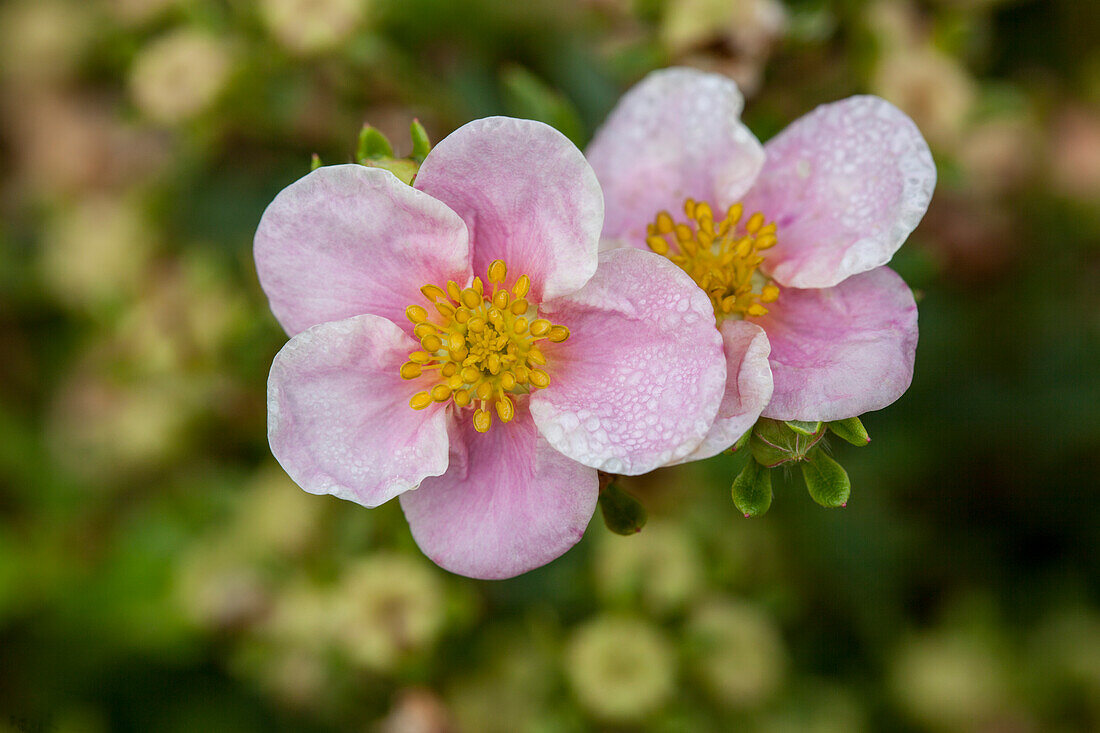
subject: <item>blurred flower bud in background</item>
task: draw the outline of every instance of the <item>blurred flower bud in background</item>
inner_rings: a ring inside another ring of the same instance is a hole
[[[226,42],[206,32],[188,28],[180,28],[156,39],[142,49],[134,61],[130,76],[130,88],[135,104],[148,117],[155,122],[172,124],[186,121],[201,113],[213,104],[224,89],[233,70],[233,51]]]
[[[759,609],[745,603],[727,598],[714,597],[706,600],[693,610],[686,624],[685,633],[689,646],[692,669],[716,702],[734,708],[751,708],[761,706],[779,690],[786,666],[786,653],[781,636],[770,616]]]
[[[276,40],[292,52],[302,54],[312,54],[331,50],[354,34],[364,18],[370,0],[260,0],[260,12],[266,25]]]

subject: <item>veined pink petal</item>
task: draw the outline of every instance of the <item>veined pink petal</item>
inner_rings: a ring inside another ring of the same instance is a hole
[[[474,273],[483,276],[491,260],[503,258],[508,268],[508,286],[523,273],[531,276],[531,300],[535,302],[573,292],[585,284],[595,270],[600,230],[603,216],[603,198],[597,179],[581,153],[563,134],[540,122],[493,116],[468,123],[440,142],[428,155],[415,178],[414,186],[447,204],[465,220],[470,233]]]
[[[848,277],[886,264],[923,217],[931,198],[937,174],[929,149],[913,121],[886,100],[871,96],[858,96],[821,106],[796,121],[765,146],[767,158],[763,170],[745,201],[746,211],[761,211],[778,225],[778,243],[768,254],[765,266],[780,284],[801,288],[831,287]]]
[[[441,477],[425,479],[418,489],[401,495],[401,504],[416,542],[426,555],[446,570],[475,578],[496,579],[512,577],[557,559],[581,538],[594,512],[598,495],[597,472],[572,461],[549,446],[538,433],[526,405],[526,397],[517,400],[515,418],[508,424],[495,422],[486,434],[476,433],[469,419],[453,419],[450,468]]]
[[[531,410],[540,431],[555,448],[576,461],[611,473],[640,474],[684,457],[698,445],[711,427],[724,391],[726,364],[711,305],[703,291],[678,267],[664,257],[623,247],[601,253],[598,272],[580,292],[543,304],[542,313],[571,330],[568,341],[542,346],[552,383],[531,395]]]
[[[717,416],[706,437],[693,452],[678,462],[696,461],[711,457],[730,447],[753,426],[773,395],[773,379],[768,359],[771,349],[767,335],[758,325],[744,320],[724,320],[720,328],[723,339],[727,368],[725,391]]]
[[[281,191],[264,212],[255,237],[254,252],[259,278],[276,317],[291,336],[315,324],[369,313],[387,318],[412,332],[403,314],[407,305],[425,302],[419,288],[425,284],[444,285],[449,278],[463,284],[470,280],[469,247],[465,224],[449,207],[399,181],[388,171],[356,165],[322,166]]]
[[[766,331],[771,345],[771,366],[774,379],[774,394],[763,415],[780,420],[839,420],[886,407],[903,394],[911,382],[918,334],[916,305],[910,290],[902,279],[886,266],[848,278],[835,287],[823,289],[785,288],[776,302],[769,304],[769,314],[753,320]]]
[[[670,212],[674,218],[681,217],[685,198],[692,197],[722,209],[738,200],[749,188],[765,160],[760,143],[739,120],[744,100],[734,81],[725,77],[686,68],[673,68],[652,72],[624,95],[585,151],[604,189],[606,210],[603,237],[645,249],[645,229],[662,209]]]
[[[399,376],[400,366],[419,345],[388,320],[370,314],[317,325],[293,337],[275,357],[268,383],[268,433],[272,452],[291,478],[309,493],[334,495],[372,508],[418,485],[425,477],[441,475],[448,467],[448,442],[445,411],[438,404],[417,412],[407,404],[416,387]]]

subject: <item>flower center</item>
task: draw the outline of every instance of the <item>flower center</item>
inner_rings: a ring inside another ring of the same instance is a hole
[[[423,285],[421,291],[443,321],[429,320],[429,310],[419,305],[409,305],[405,311],[423,348],[412,353],[400,369],[400,376],[408,381],[423,378],[437,382],[428,389],[415,393],[408,404],[415,410],[425,409],[434,402],[452,402],[457,408],[474,408],[472,420],[476,431],[487,432],[492,424],[491,402],[501,422],[506,423],[515,417],[515,406],[510,394],[526,393],[549,386],[550,376],[542,368],[547,360],[537,346],[537,341],[563,342],[569,337],[569,329],[540,318],[531,319],[537,310],[525,299],[532,283],[526,274],[519,276],[510,291],[502,286],[508,270],[503,260],[493,260],[486,275],[492,290],[487,293],[480,277],[475,277],[471,285],[463,290],[455,281],[448,281],[445,288],[431,284]]]
[[[653,223],[648,225],[646,242],[651,250],[666,257],[683,269],[710,297],[717,320],[762,316],[769,312],[764,304],[774,302],[779,296],[779,288],[758,269],[765,258],[759,253],[776,245],[776,224],[766,223],[763,213],[754,213],[742,225],[743,207],[741,203],[731,205],[722,220],[716,223],[710,205],[688,198],[683,207],[688,223],[676,223],[668,212],[660,211]]]

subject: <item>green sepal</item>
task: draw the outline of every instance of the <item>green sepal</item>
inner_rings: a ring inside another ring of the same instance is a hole
[[[821,440],[825,433],[825,426],[821,426],[818,432],[808,435],[795,431],[784,422],[762,417],[754,426],[749,444],[753,457],[764,467],[773,467],[790,462],[803,460],[808,452]]]
[[[743,434],[734,444],[729,450],[732,453],[736,453],[747,445],[748,445],[753,431],[750,429]]]
[[[399,180],[408,185],[411,185],[419,169],[419,165],[416,161],[406,158],[400,159],[381,159],[375,160],[365,159],[360,162],[367,167],[376,167],[391,171]]]
[[[311,172],[317,169],[323,165],[320,157],[318,154],[314,153],[311,158],[310,169]]]
[[[808,454],[802,464],[802,471],[810,496],[821,506],[831,508],[846,506],[850,495],[851,485],[846,470],[820,449],[815,449]]]
[[[410,128],[410,134],[412,141],[412,151],[410,156],[412,159],[421,164],[431,150],[431,142],[425,129],[418,119],[413,118]]]
[[[744,468],[735,479],[732,485],[732,498],[739,511],[747,518],[761,516],[769,509],[772,499],[772,486],[770,469],[761,466],[754,460],[750,459]]]
[[[394,154],[393,148],[386,136],[377,129],[365,123],[359,132],[356,154],[356,159],[361,163],[365,163],[370,160],[377,160],[383,158],[392,158]]]
[[[599,495],[599,504],[605,524],[612,532],[622,535],[631,535],[641,531],[647,520],[647,513],[639,501],[613,483],[607,485]]]
[[[827,423],[828,429],[833,433],[850,444],[860,447],[867,445],[871,440],[865,428],[857,416],[843,420],[835,421]]]
[[[791,420],[784,423],[795,432],[805,436],[812,436],[817,435],[821,430],[823,424],[819,421],[814,422],[810,421],[805,421]]]

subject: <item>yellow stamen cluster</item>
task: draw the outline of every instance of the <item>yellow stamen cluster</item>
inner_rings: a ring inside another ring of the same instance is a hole
[[[765,217],[759,212],[753,214],[740,226],[744,208],[740,202],[731,205],[721,220],[716,223],[710,204],[688,198],[683,207],[689,223],[676,223],[667,211],[660,211],[654,222],[647,226],[647,244],[652,251],[668,258],[682,268],[710,297],[718,321],[730,317],[740,318],[766,315],[768,311],[764,304],[773,302],[779,297],[779,288],[768,280],[758,269],[764,258],[760,253],[774,246],[777,240],[775,223],[765,223]]]
[[[422,305],[410,305],[405,310],[423,349],[411,353],[399,373],[406,380],[429,378],[437,383],[411,396],[410,407],[420,410],[434,403],[452,402],[458,408],[474,408],[472,419],[476,431],[487,432],[492,424],[491,402],[501,423],[511,422],[515,415],[515,404],[510,395],[547,387],[551,379],[545,369],[546,359],[536,344],[540,341],[563,342],[569,337],[568,328],[540,318],[531,319],[534,310],[526,299],[531,283],[527,275],[521,275],[509,290],[502,286],[508,271],[503,260],[495,260],[488,266],[487,279],[492,289],[487,291],[481,279],[476,276],[469,287],[461,288],[455,281],[448,281],[445,288],[430,284],[420,289],[441,321],[433,320],[434,314]]]

